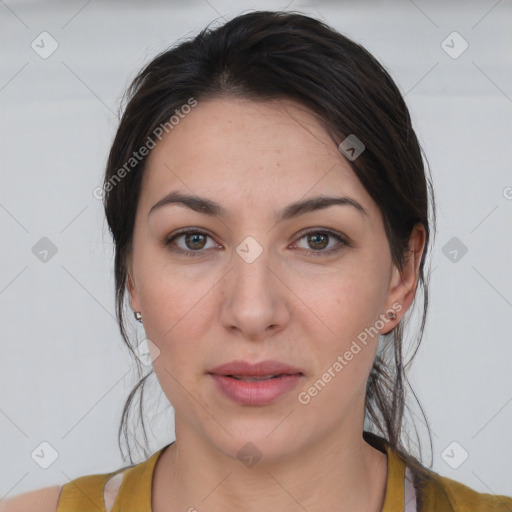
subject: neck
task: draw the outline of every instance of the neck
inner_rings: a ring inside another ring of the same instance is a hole
[[[387,456],[364,441],[360,434],[356,432],[351,436],[325,437],[300,449],[285,460],[267,461],[263,459],[251,466],[247,466],[205,445],[188,430],[186,435],[180,435],[179,440],[167,448],[159,459],[155,469],[153,489],[153,512],[162,512],[170,510],[206,510],[213,512],[241,509],[251,512],[262,511],[319,512],[327,510],[348,511],[380,512],[384,502],[387,478]]]

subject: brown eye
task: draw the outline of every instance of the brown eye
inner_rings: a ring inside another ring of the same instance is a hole
[[[316,230],[314,231],[310,231],[302,235],[299,241],[306,240],[307,247],[302,249],[306,250],[309,254],[313,254],[315,256],[326,256],[337,252],[345,246],[351,245],[339,234],[328,230]],[[332,239],[339,243],[331,245],[329,249],[325,250],[327,246],[328,248]]]
[[[185,244],[188,248],[192,250],[196,250],[204,248],[206,241],[207,236],[201,233],[188,233],[184,235]]]
[[[213,244],[213,246],[207,247],[208,239],[213,240],[210,235],[201,231],[188,229],[190,230],[182,230],[182,231],[169,236],[165,241],[165,246],[169,246],[170,250],[174,252],[181,253],[188,256],[198,256],[207,252],[206,249],[212,248],[217,244]]]
[[[309,244],[310,244],[313,249],[324,249],[328,244],[328,239],[329,235],[322,233],[318,233],[311,235],[307,235],[307,239]]]

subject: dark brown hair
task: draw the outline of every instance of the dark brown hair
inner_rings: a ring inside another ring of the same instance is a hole
[[[416,340],[416,349],[408,364],[403,361],[405,318],[380,341],[382,348],[377,355],[367,383],[365,421],[376,436],[380,434],[420,477],[427,475],[422,464],[401,441],[408,382],[405,369],[415,355],[423,336],[428,304],[428,275],[424,269],[431,234],[435,234],[435,205],[430,173],[412,125],[408,109],[399,90],[386,70],[368,51],[319,20],[296,12],[257,11],[241,15],[216,28],[207,27],[196,36],[182,42],[158,55],[140,71],[126,92],[126,105],[110,152],[104,180],[104,204],[107,221],[115,243],[115,276],[117,315],[122,338],[133,353],[124,321],[128,262],[130,257],[134,223],[146,157],[138,161],[114,183],[116,175],[155,131],[193,98],[198,102],[217,97],[238,97],[262,101],[286,98],[297,101],[320,119],[338,144],[352,133],[366,146],[364,152],[349,164],[379,208],[383,217],[393,263],[401,270],[408,256],[410,235],[415,224],[420,223],[425,228],[426,243],[421,262],[418,284],[423,288],[423,316]],[[131,461],[126,421],[132,400],[140,387],[139,409],[147,447],[142,408],[144,384],[152,369],[139,382],[131,392],[125,405],[119,431],[119,444],[123,428]],[[433,230],[429,229],[429,203],[431,208]],[[135,358],[141,376],[139,360]]]

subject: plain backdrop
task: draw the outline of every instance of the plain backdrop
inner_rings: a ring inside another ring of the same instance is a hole
[[[117,444],[117,431],[124,400],[136,381],[130,357],[121,340],[115,320],[112,246],[100,201],[92,193],[100,184],[108,150],[116,128],[119,101],[128,83],[144,63],[180,38],[192,36],[216,18],[220,22],[248,10],[288,8],[317,16],[366,47],[387,68],[405,96],[418,136],[430,163],[437,200],[438,230],[432,256],[430,309],[424,339],[408,375],[432,430],[432,453],[419,407],[412,404],[427,466],[433,456],[433,470],[483,492],[512,495],[512,340],[512,176],[510,163],[512,134],[512,3],[508,1],[479,1],[297,2],[221,0],[159,1],[31,1],[1,0],[0,5],[0,142],[0,226],[2,237],[0,272],[1,355],[0,360],[0,498],[47,485],[62,484],[81,475],[112,471],[124,465]],[[173,414],[153,377],[146,409],[152,452],[174,439]],[[48,464],[55,450],[54,460],[45,470],[36,454],[44,452]]]

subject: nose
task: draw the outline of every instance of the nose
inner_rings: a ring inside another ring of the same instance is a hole
[[[290,290],[285,284],[284,276],[280,275],[278,261],[271,261],[269,251],[263,250],[255,259],[251,257],[247,258],[243,252],[234,255],[231,269],[222,283],[222,299],[220,317],[222,323],[227,330],[249,340],[261,340],[284,329],[291,317],[291,311]]]

